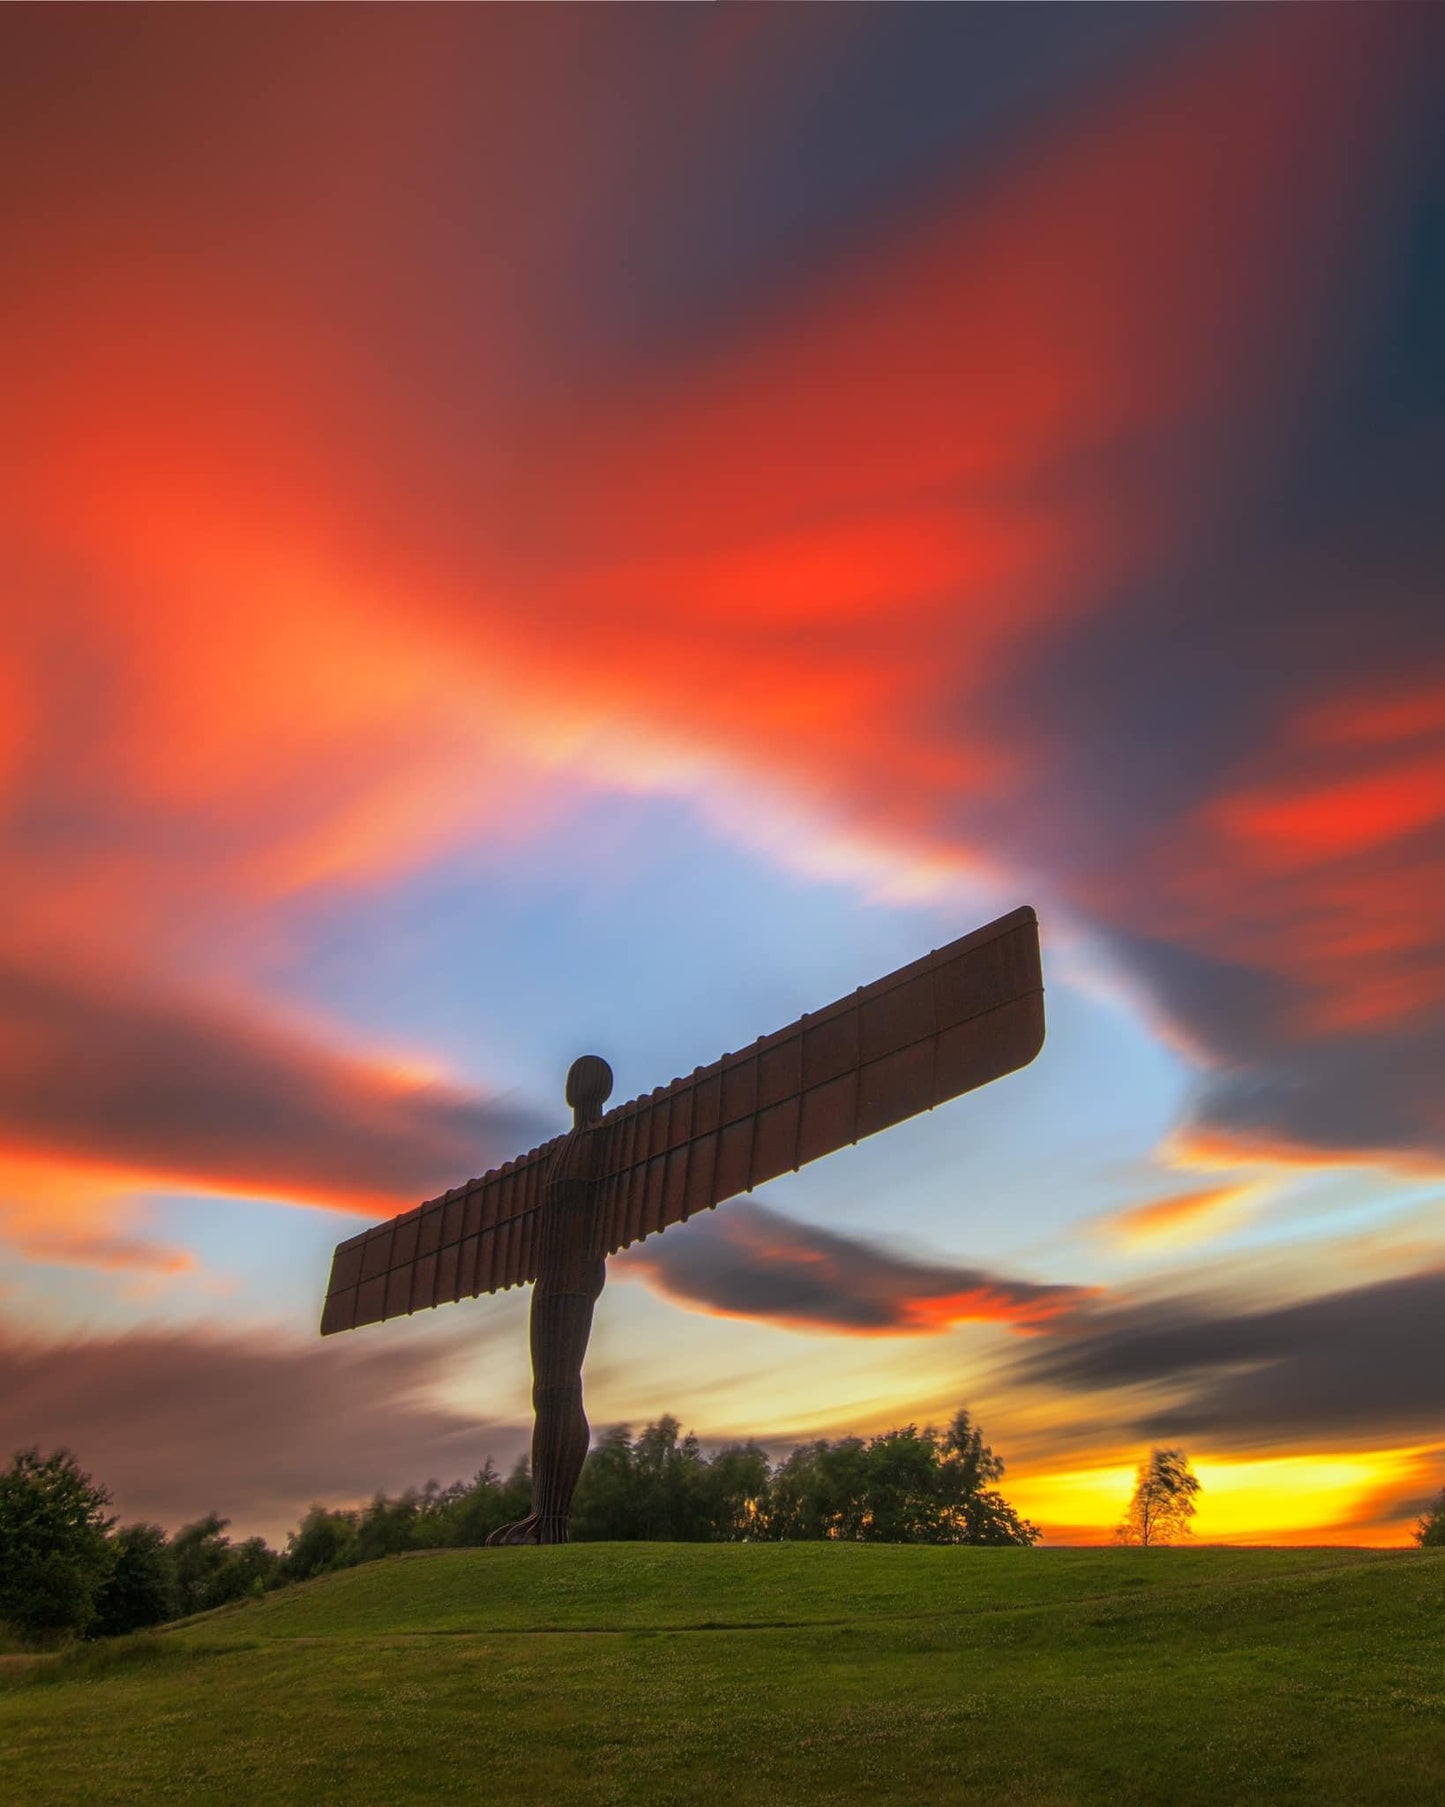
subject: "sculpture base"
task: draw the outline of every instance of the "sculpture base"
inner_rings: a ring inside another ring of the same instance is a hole
[[[553,1515],[541,1515],[533,1513],[522,1520],[500,1528],[486,1539],[487,1547],[522,1545],[564,1544],[569,1541],[567,1519]]]

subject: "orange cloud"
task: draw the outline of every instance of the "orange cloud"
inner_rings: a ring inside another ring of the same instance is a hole
[[[1187,1243],[1203,1239],[1237,1216],[1241,1207],[1258,1193],[1257,1185],[1226,1185],[1199,1189],[1171,1195],[1113,1213],[1102,1220],[1101,1227],[1129,1250],[1145,1250],[1163,1244]]]
[[[1156,861],[1157,899],[1180,931],[1249,968],[1287,978],[1295,989],[1277,1024],[1282,1038],[1374,1031],[1434,1021],[1445,994],[1445,952],[1437,907],[1445,872],[1438,831],[1445,825],[1445,727],[1436,725],[1436,696],[1405,687],[1395,696],[1352,697],[1347,690],[1308,705],[1253,757],[1261,776],[1205,803]]]
[[[1422,686],[1410,682],[1394,694],[1336,697],[1303,713],[1298,725],[1302,738],[1325,744],[1362,745],[1405,742],[1417,737],[1445,735],[1445,683]]]
[[[904,847],[939,837],[946,799],[1008,796],[1039,747],[1000,736],[992,695],[1060,624],[1100,608],[1109,590],[1145,567],[1207,503],[1208,482],[1182,497],[1157,485],[1148,450],[1182,431],[1214,448],[1245,399],[1287,379],[1277,335],[1298,330],[1293,303],[1328,245],[1346,171],[1331,149],[1332,98],[1354,53],[1349,32],[1319,34],[1304,57],[1291,34],[1260,32],[1115,102],[1108,116],[1061,135],[988,188],[784,299],[759,327],[702,364],[534,429],[512,493],[511,584],[542,603],[538,626],[567,625],[548,658],[571,697],[658,721],[745,764],[755,755],[818,799],[841,799]],[[825,631],[818,627],[818,582],[839,590],[835,557],[800,565],[797,548],[811,534],[863,549],[884,583],[850,577]],[[1277,279],[1264,306],[1253,272],[1265,245]]]
[[[196,1259],[189,1251],[140,1238],[116,1235],[72,1237],[68,1235],[32,1236],[25,1237],[20,1246],[24,1254],[36,1262],[93,1267],[113,1271],[136,1270],[164,1275],[174,1275],[194,1269]]]

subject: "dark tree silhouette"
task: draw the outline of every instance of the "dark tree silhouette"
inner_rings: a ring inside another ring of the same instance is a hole
[[[97,1596],[112,1566],[113,1552],[106,1534],[114,1521],[103,1512],[111,1496],[82,1471],[69,1451],[61,1448],[42,1460],[37,1447],[19,1452],[0,1476],[0,1618],[24,1641],[42,1642],[87,1630],[95,1618]]]
[[[1040,1538],[1038,1529],[1019,1517],[990,1483],[1002,1478],[1005,1464],[986,1446],[966,1411],[959,1411],[946,1432],[909,1425],[868,1439],[851,1438],[800,1445],[775,1471],[765,1497],[763,1527],[767,1536],[793,1540],[824,1538],[865,1541],[1032,1545]]]
[[[121,1528],[112,1539],[114,1564],[97,1597],[93,1634],[103,1636],[121,1635],[175,1618],[181,1608],[175,1558],[163,1529],[154,1523],[138,1523]]]
[[[1445,1489],[1442,1489],[1418,1521],[1414,1534],[1417,1543],[1423,1548],[1445,1547]]]
[[[205,1611],[248,1595],[259,1594],[279,1577],[281,1559],[258,1537],[234,1545],[224,1534],[230,1521],[211,1513],[178,1531],[171,1543],[182,1615]]]
[[[311,1506],[298,1529],[290,1533],[282,1561],[285,1578],[289,1580],[305,1580],[317,1575],[352,1565],[358,1561],[357,1513],[327,1509],[319,1504]]]

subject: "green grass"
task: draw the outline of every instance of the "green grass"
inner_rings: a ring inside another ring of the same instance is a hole
[[[0,1667],[0,1802],[398,1803],[407,1801],[594,1804],[989,1803],[1430,1803],[1445,1793],[1445,1554],[1357,1551],[1021,1551],[842,1546],[574,1546],[562,1549],[453,1552],[370,1565],[151,1635]]]

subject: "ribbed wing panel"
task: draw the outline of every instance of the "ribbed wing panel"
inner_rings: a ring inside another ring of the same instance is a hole
[[[322,1336],[441,1304],[535,1280],[537,1229],[549,1162],[561,1138],[557,1138],[504,1165],[340,1244],[336,1248],[321,1326]]]
[[[1026,906],[695,1073],[608,1112],[596,1127],[588,1162],[597,1184],[595,1248],[606,1255],[793,1169],[1023,1067],[1037,1055],[1045,1034],[1037,918]],[[497,1169],[341,1244],[336,1249],[321,1329],[324,1335],[535,1280],[539,1219],[549,1167],[560,1137]]]
[[[596,1160],[600,1246],[609,1254],[744,1191],[1026,1065],[1037,1055],[1044,1038],[1043,990],[1036,914],[1027,906],[690,1075],[609,1112],[598,1127],[604,1141]]]

